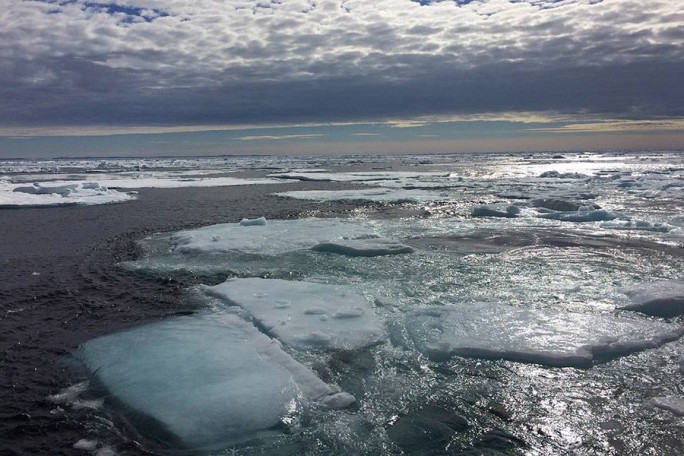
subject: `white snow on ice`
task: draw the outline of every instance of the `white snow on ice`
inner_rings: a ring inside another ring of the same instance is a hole
[[[409,333],[420,351],[437,359],[458,356],[516,361],[554,366],[589,367],[595,361],[627,354],[644,349],[657,347],[684,335],[684,328],[666,323],[637,320],[608,316],[522,308],[502,304],[484,303],[465,304],[427,307],[408,313],[406,323]]]
[[[231,305],[236,305],[247,311],[269,333],[287,345],[303,347],[316,347],[340,349],[356,349],[376,344],[384,339],[384,330],[374,314],[372,306],[364,297],[352,291],[352,286],[329,285],[306,282],[271,279],[247,278],[249,279],[231,279],[221,284],[206,288],[207,293],[223,300]]]
[[[81,346],[75,355],[99,380],[110,393],[126,406],[159,422],[188,448],[213,447],[248,437],[277,425],[283,417],[297,408],[301,398],[334,406],[347,406],[352,400],[351,396],[322,382],[314,373],[284,352],[278,342],[269,338],[237,315],[226,313],[213,315],[197,315],[178,317],[94,339]]]

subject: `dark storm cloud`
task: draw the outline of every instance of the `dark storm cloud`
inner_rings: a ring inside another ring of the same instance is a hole
[[[684,102],[684,16],[672,1],[653,1],[646,10],[642,2],[628,0],[582,1],[529,1],[413,2],[409,0],[353,1],[230,1],[130,0],[115,2],[61,2],[0,0],[0,59],[0,124],[7,126],[160,125],[270,123],[373,120],[461,114],[534,111],[639,119],[683,116]]]

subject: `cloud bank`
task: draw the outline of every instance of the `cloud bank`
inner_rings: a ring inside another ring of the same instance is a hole
[[[684,13],[679,1],[663,0],[463,0],[456,1],[362,0],[125,0],[95,2],[80,0],[0,0],[0,127],[6,130],[41,127],[136,126],[297,124],[311,122],[350,122],[498,113],[545,112],[601,119],[654,120],[684,116]]]

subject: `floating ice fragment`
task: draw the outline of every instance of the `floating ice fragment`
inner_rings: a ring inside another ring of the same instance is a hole
[[[497,217],[512,218],[517,217],[520,211],[519,207],[512,205],[481,205],[473,208],[471,215],[474,217]]]
[[[248,219],[246,218],[241,220],[240,223],[241,226],[263,226],[267,224],[267,219],[263,216],[255,219]]]
[[[541,218],[552,219],[561,221],[576,222],[584,222],[607,221],[617,218],[617,216],[611,212],[601,209],[596,209],[591,206],[584,206],[579,208],[576,212],[571,212],[555,211],[544,213],[537,215]]]
[[[684,416],[684,398],[668,396],[664,397],[653,397],[650,401],[653,405],[659,408],[667,410],[679,416]]]
[[[616,357],[649,348],[654,348],[684,335],[684,328],[673,324],[628,319],[609,316],[582,314],[514,307],[500,304],[484,303],[426,307],[409,313],[406,318],[407,330],[421,352],[437,359],[459,356],[527,362],[559,367],[568,366],[589,367],[593,362]]]
[[[635,221],[628,220],[624,221],[619,221],[603,223],[599,227],[607,229],[641,231],[667,233],[673,228],[665,224],[657,223],[652,223],[645,221],[637,220]]]
[[[397,241],[379,238],[368,238],[366,239],[344,239],[319,243],[311,249],[315,251],[340,254],[350,256],[370,257],[388,255],[412,253],[414,249]]]
[[[324,383],[310,370],[297,362],[282,350],[279,343],[262,334],[252,325],[234,314],[184,316],[146,325],[92,340],[84,344],[74,354],[98,379],[106,389],[134,414],[140,414],[146,418],[138,431],[150,437],[186,448],[209,448],[252,437],[256,432],[276,426],[298,400],[328,401],[330,406],[344,406],[344,402],[327,396],[339,394],[339,390]]]
[[[553,169],[552,171],[548,171],[544,172],[539,175],[540,178],[549,178],[570,179],[581,179],[590,177],[585,174],[574,172],[568,172],[562,173]]]
[[[284,343],[293,346],[318,346],[337,349],[354,349],[369,346],[384,340],[384,330],[375,316],[370,303],[347,287],[336,285],[328,285],[306,282],[271,279],[248,278],[237,280],[206,288],[207,293],[246,310],[261,326]],[[269,297],[262,299],[255,299],[254,294],[256,290],[265,290]],[[290,306],[278,308],[278,301],[287,300]]]
[[[621,308],[623,309],[640,312],[645,314],[667,318],[678,316],[684,314],[684,281],[678,280],[663,280],[639,285],[629,288],[623,291],[632,299],[632,304]]]

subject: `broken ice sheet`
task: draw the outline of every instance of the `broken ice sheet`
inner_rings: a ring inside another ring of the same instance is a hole
[[[408,313],[406,319],[408,332],[421,352],[436,359],[444,359],[453,356],[492,359],[502,359],[560,367],[589,367],[595,362],[617,357],[650,348],[655,348],[667,342],[675,340],[684,335],[684,327],[646,320],[634,320],[607,315],[585,314],[527,308],[519,308],[503,304],[487,303],[471,303],[454,305],[425,307]]]
[[[257,433],[278,425],[282,418],[296,411],[303,402],[316,401],[336,408],[348,406],[354,398],[323,382],[309,369],[296,361],[282,350],[280,344],[261,333],[250,323],[234,314],[217,314],[184,316],[142,326],[94,339],[82,345],[74,354],[93,374],[113,397],[127,408],[133,418],[147,417],[132,422],[137,423],[142,434],[174,447],[191,448],[213,448],[254,437]]]
[[[247,279],[231,279],[219,285],[205,288],[206,292],[212,296],[220,298],[229,304],[239,306],[245,310],[269,333],[287,345],[302,347],[317,347],[339,349],[355,349],[373,345],[384,340],[384,329],[374,314],[372,306],[364,297],[354,292],[349,286],[329,285],[307,282],[270,279],[249,278]]]

